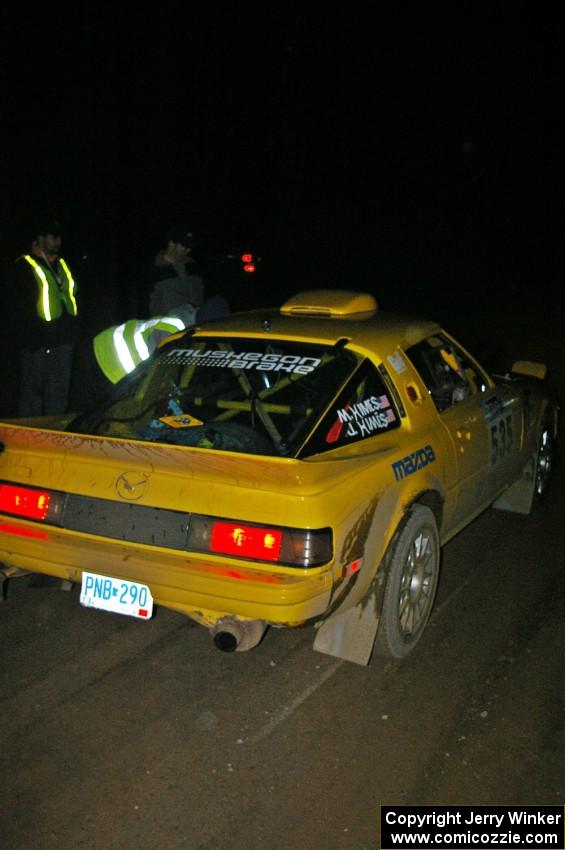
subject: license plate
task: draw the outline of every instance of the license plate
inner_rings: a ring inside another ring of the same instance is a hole
[[[153,608],[153,599],[149,588],[144,584],[87,572],[83,572],[82,579],[80,601],[82,605],[137,618],[148,619],[152,616]]]

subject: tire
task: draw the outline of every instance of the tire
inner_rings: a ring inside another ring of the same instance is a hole
[[[555,458],[555,446],[552,425],[550,418],[544,418],[539,433],[535,468],[534,483],[534,501],[539,502],[546,496],[553,470]]]
[[[440,564],[440,543],[436,521],[432,510],[422,505],[414,505],[397,531],[388,549],[383,566],[388,573],[375,647],[377,654],[390,658],[402,659],[408,655],[421,637],[429,619],[437,590]]]

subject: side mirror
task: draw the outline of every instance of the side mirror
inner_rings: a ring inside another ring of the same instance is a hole
[[[516,374],[533,377],[541,380],[545,379],[547,371],[547,366],[542,363],[531,361],[520,360],[513,363],[511,370],[511,372]]]

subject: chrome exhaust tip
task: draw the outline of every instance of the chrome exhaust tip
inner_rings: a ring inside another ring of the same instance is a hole
[[[267,628],[267,624],[259,620],[240,620],[230,617],[219,619],[211,630],[214,643],[219,650],[225,652],[246,651],[256,646],[261,640]]]

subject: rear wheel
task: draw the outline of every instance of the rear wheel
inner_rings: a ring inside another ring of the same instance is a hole
[[[546,418],[543,421],[539,434],[535,473],[535,499],[538,501],[544,497],[547,491],[553,470],[555,456],[553,432],[550,420]]]
[[[380,656],[402,658],[408,655],[422,635],[430,616],[437,588],[440,560],[440,547],[438,530],[433,512],[424,505],[413,505],[406,520],[394,536],[382,566],[389,570],[375,648]]]

